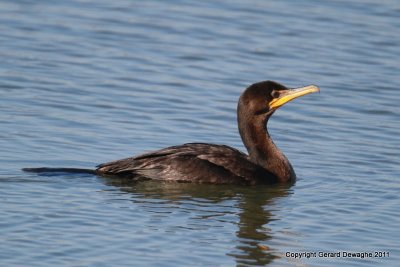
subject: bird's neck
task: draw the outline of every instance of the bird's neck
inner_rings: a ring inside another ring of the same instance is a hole
[[[290,163],[283,153],[279,150],[272,140],[267,130],[267,126],[268,118],[254,118],[251,120],[243,120],[243,118],[238,117],[239,127],[239,131],[243,142],[249,154],[250,160],[254,163],[261,166],[276,176],[280,182],[287,182],[295,179],[295,173]]]

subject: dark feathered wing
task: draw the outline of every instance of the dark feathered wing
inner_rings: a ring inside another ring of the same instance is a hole
[[[275,176],[249,160],[247,155],[233,148],[223,145],[215,145],[199,143],[190,143],[171,147],[133,157],[106,163],[99,165],[96,171],[99,175],[126,177],[131,177],[135,179],[153,179],[169,181],[191,182],[202,183],[237,184],[245,184],[270,183],[275,182]]]

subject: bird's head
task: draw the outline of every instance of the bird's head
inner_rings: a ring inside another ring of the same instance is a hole
[[[277,109],[283,105],[297,98],[313,92],[319,92],[319,88],[315,85],[311,85],[303,87],[295,88],[288,88],[278,83],[271,81],[264,81],[257,83],[253,84],[246,89],[240,97],[239,102],[238,111],[247,113],[248,116],[257,116],[261,115],[264,117],[269,117]]]

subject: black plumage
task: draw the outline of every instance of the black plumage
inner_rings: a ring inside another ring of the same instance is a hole
[[[240,135],[249,155],[245,154],[236,149],[223,145],[199,143],[192,143],[170,147],[137,156],[101,164],[95,170],[87,169],[63,168],[25,168],[24,171],[39,173],[46,172],[66,172],[95,174],[107,177],[118,177],[131,179],[137,181],[148,179],[168,181],[221,184],[239,184],[246,185],[280,183],[295,181],[296,175],[289,161],[275,145],[269,135],[267,129],[268,120],[277,108],[294,99],[303,95],[319,91],[318,87],[312,85],[295,89],[289,89],[282,85],[272,81],[264,81],[252,85],[243,92],[239,99],[237,111],[238,126]]]
[[[235,149],[228,146],[202,143],[190,143],[182,145],[165,148],[157,151],[133,157],[102,164],[98,166],[96,171],[99,175],[108,176],[115,176],[127,178],[131,177],[136,180],[149,179],[169,181],[205,183],[234,184],[245,184],[268,183],[277,182],[276,177],[270,172],[258,165],[250,161],[247,155]]]

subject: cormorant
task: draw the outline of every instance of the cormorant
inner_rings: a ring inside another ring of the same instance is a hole
[[[278,83],[271,81],[263,81],[249,86],[240,96],[237,109],[237,117],[239,132],[243,142],[248,152],[248,155],[228,146],[203,143],[189,143],[177,146],[173,146],[156,151],[124,159],[101,164],[94,170],[66,168],[27,168],[22,170],[34,172],[85,172],[107,177],[120,177],[135,180],[142,180],[151,179],[163,181],[169,181],[220,184],[240,184],[247,185],[281,183],[293,182],[297,177],[289,161],[273,142],[267,130],[267,124],[270,117],[279,107],[296,98],[314,92],[319,92],[319,88],[313,85],[293,89],[289,89]]]

